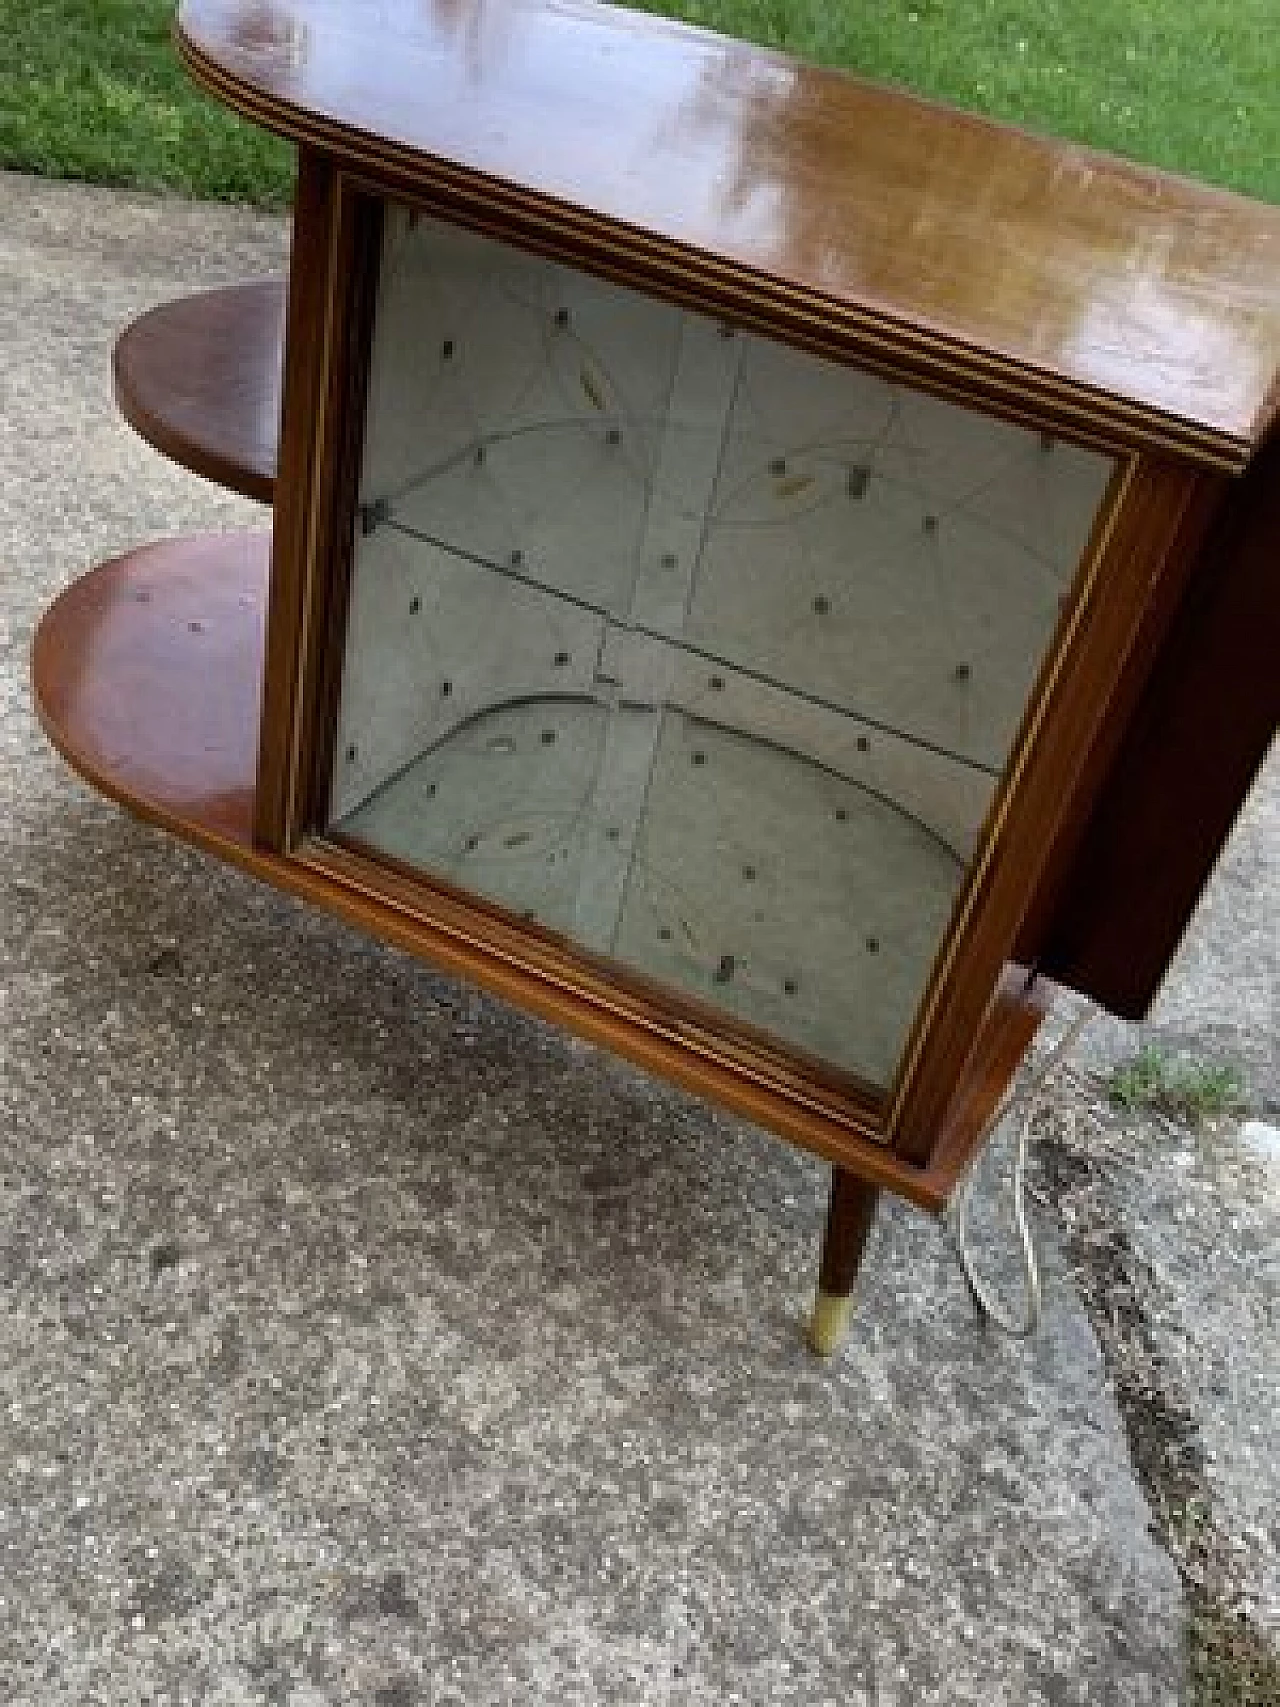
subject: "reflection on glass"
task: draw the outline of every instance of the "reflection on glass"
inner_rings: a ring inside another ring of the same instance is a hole
[[[454,229],[400,215],[390,220],[379,295],[330,824],[379,852],[480,895],[881,1088],[891,1078],[1034,678],[1105,490],[1110,461],[732,329]]]

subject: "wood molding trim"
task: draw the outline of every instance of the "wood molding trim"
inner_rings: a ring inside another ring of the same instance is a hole
[[[322,638],[335,631],[334,601],[344,596],[363,412],[363,387],[370,341],[381,215],[380,206],[353,194],[331,162],[303,148],[299,153],[284,360],[284,398],[274,518],[255,833],[264,846],[283,853],[303,834],[315,803],[319,711],[340,662],[328,657]]]

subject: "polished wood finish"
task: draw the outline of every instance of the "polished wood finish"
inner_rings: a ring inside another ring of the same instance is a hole
[[[116,343],[113,359],[115,399],[124,417],[142,437],[169,458],[221,486],[268,504],[273,499],[281,405],[281,373],[286,284],[281,279],[265,279],[203,292],[156,307],[131,324]]]
[[[293,842],[327,823],[343,669],[376,298],[381,258],[384,203],[355,192],[343,179],[337,184],[338,258],[337,298],[329,304],[333,335],[328,339],[324,412],[313,441],[319,474],[308,557],[286,564],[277,525],[272,579],[305,589],[307,619],[293,666],[300,672],[300,710],[293,754],[292,807],[286,835]],[[284,433],[306,436],[307,428],[288,417]]]
[[[269,541],[263,535],[215,535],[153,544],[99,567],[70,586],[44,615],[33,646],[33,679],[36,710],[51,741],[82,776],[127,809],[247,872],[437,964],[729,1107],[878,1187],[888,1188],[931,1212],[944,1207],[952,1173],[913,1165],[876,1139],[782,1098],[773,1087],[745,1078],[733,1059],[695,1051],[677,1015],[629,1001],[625,991],[594,1001],[581,979],[553,979],[530,966],[525,944],[509,942],[461,914],[426,922],[333,865],[331,849],[284,855],[263,847],[254,836],[260,680],[264,656],[264,610],[269,584]],[[1013,1012],[1034,1028],[1039,1004],[1019,1001],[1015,984],[973,1053],[988,1078]],[[973,1111],[985,1107],[983,1086],[961,1077],[949,1126],[976,1141]]]
[[[144,818],[181,833],[218,853],[251,843],[270,538],[257,533],[211,535],[149,545],[85,575],[65,590],[42,618],[33,643],[32,672],[34,706],[46,733],[75,769],[99,790]]]
[[[832,1177],[820,1261],[819,1290],[830,1297],[846,1297],[852,1292],[874,1221],[881,1191],[845,1168],[834,1167]]]
[[[1052,427],[1138,448],[1161,448],[1238,470],[1275,417],[1280,356],[1280,209],[1041,138],[666,20],[571,0],[383,0],[374,20],[350,0],[183,0],[177,44],[192,76],[232,107],[392,192],[650,289],[977,399]]]
[[[1243,479],[1233,486],[1194,565],[1192,576],[1098,803],[1066,889],[1059,900],[1039,959],[1050,976],[1087,992],[1113,1011],[1133,1019],[1144,1016],[1280,723],[1280,437],[1279,433]]]
[[[304,149],[299,151],[284,360],[284,398],[275,507],[255,835],[267,847],[284,852],[299,839],[313,810],[321,747],[331,736],[320,715],[331,697],[341,654],[334,654],[344,602],[363,412],[363,387],[369,353],[381,212],[378,204],[353,195],[331,162]]]

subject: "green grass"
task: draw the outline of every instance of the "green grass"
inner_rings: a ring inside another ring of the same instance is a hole
[[[149,188],[168,187],[194,196],[282,203],[291,195],[292,157],[290,148],[220,107],[193,86],[177,60],[170,38],[175,4],[167,0],[0,0],[0,164],[37,173]]]
[[[675,15],[1062,135],[1280,202],[1280,23],[1275,0],[646,0],[647,9]],[[289,194],[291,167],[288,149],[205,99],[187,83],[168,42],[174,0],[0,0],[0,164],[45,174],[178,190],[200,196],[279,203]]]
[[[1243,1111],[1246,1101],[1246,1087],[1240,1072],[1230,1064],[1171,1056],[1150,1044],[1112,1071],[1107,1086],[1111,1101],[1129,1111],[1153,1110],[1198,1127]]]

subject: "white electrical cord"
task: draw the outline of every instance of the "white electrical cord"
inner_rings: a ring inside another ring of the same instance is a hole
[[[1010,1337],[1028,1337],[1036,1331],[1042,1314],[1042,1290],[1033,1234],[1026,1212],[1025,1175],[1028,1141],[1039,1098],[1093,1016],[1092,1007],[1083,1006],[1039,1064],[1027,1083],[1008,1092],[989,1122],[972,1164],[956,1188],[952,1210],[952,1230],[960,1268],[975,1304],[981,1315]],[[967,1214],[977,1172],[977,1162],[986,1143],[1004,1121],[1016,1110],[1018,1122],[1011,1184],[1014,1220],[1022,1263],[1026,1296],[1025,1314],[1020,1319],[1011,1315],[977,1276],[968,1239]]]

